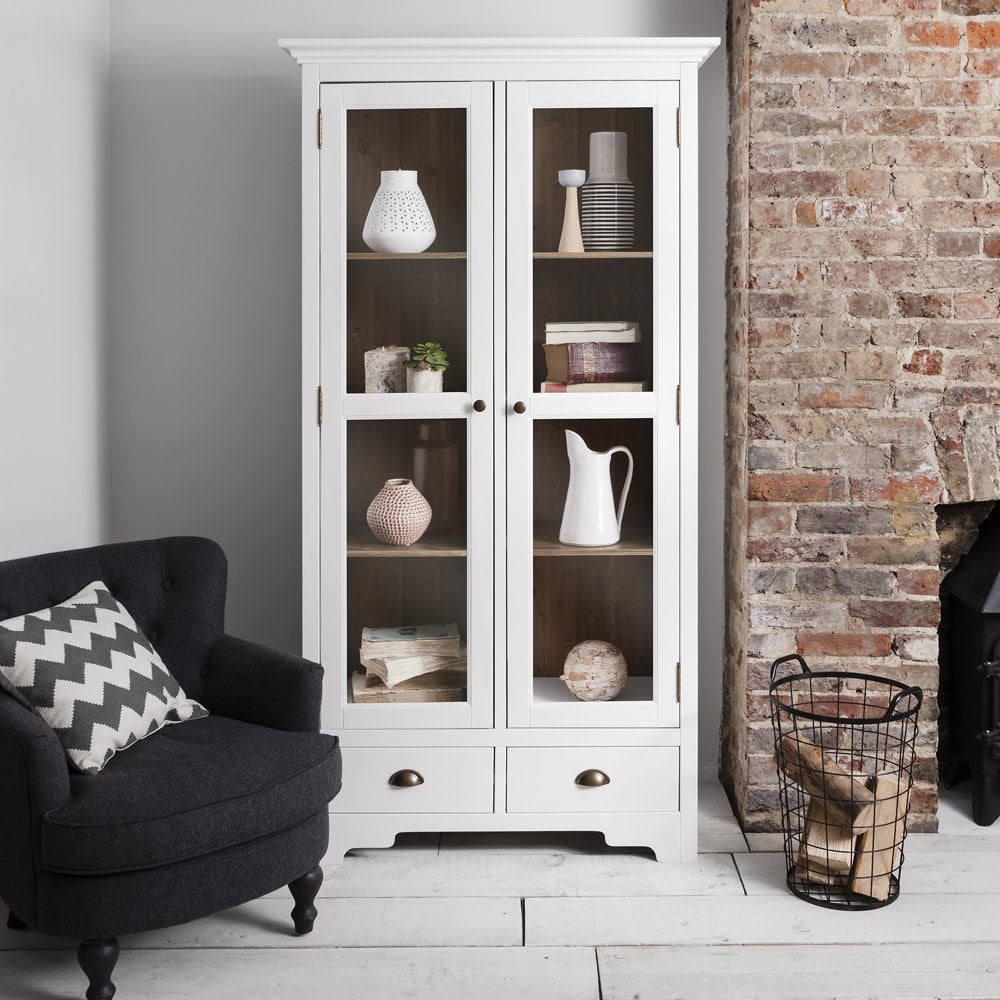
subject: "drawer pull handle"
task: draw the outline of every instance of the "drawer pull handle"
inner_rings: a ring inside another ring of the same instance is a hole
[[[579,773],[575,779],[576,784],[587,787],[598,787],[608,785],[611,779],[605,772],[597,769],[589,769]]]
[[[390,785],[401,788],[414,787],[424,783],[424,779],[420,773],[411,769],[403,769],[394,773],[389,777],[388,782]]]

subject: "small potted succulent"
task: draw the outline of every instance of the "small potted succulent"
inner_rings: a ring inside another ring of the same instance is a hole
[[[443,375],[450,363],[447,354],[440,343],[429,341],[416,344],[411,351],[411,357],[407,363],[407,392],[441,392],[443,388]]]

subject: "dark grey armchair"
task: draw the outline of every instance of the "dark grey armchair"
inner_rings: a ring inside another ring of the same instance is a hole
[[[116,937],[189,921],[258,897],[288,884],[294,899],[293,920],[296,933],[311,931],[322,874],[319,864],[328,845],[328,804],[341,788],[341,756],[336,737],[318,733],[323,669],[315,663],[224,635],[227,564],[221,548],[205,538],[179,537],[102,546],[0,562],[0,621],[62,602],[93,580],[102,580],[130,613],[188,695],[208,708],[209,716],[166,727],[116,754],[98,775],[71,771],[56,735],[39,717],[0,690],[0,897],[10,910],[8,925],[81,940],[78,959],[90,982],[87,1000],[108,1000],[116,992],[110,977],[119,953]]]

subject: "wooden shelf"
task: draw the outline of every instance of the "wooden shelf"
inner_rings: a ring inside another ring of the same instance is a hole
[[[603,259],[626,260],[637,260],[644,259],[653,260],[653,251],[594,251],[592,252],[573,253],[559,252],[533,252],[533,258],[537,260],[596,260]]]
[[[347,557],[378,558],[465,557],[467,553],[464,532],[441,534],[426,534],[416,542],[408,546],[397,546],[385,544],[376,539],[366,524],[349,524],[347,534]]]
[[[426,251],[418,253],[386,253],[364,252],[348,252],[345,257],[349,261],[370,261],[429,260],[467,260],[467,252],[436,252]]]
[[[644,530],[627,527],[620,542],[606,546],[588,546],[566,545],[557,541],[560,525],[556,523],[539,523],[535,525],[533,552],[535,556],[551,557],[624,556],[653,556],[653,542],[651,530]]]

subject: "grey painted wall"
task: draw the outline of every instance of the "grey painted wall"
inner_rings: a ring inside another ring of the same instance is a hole
[[[300,596],[299,323],[299,68],[275,44],[279,36],[644,35],[724,35],[726,10],[722,0],[597,0],[544,4],[531,0],[479,5],[454,0],[338,5],[318,0],[111,0],[110,311],[110,506],[112,534],[120,539],[184,531],[214,536],[230,557],[229,629],[241,635],[290,649],[298,649]],[[719,50],[702,71],[701,261],[702,265],[702,527],[701,532],[702,766],[716,760],[722,653],[722,443],[726,122],[725,55]]]
[[[106,175],[109,35],[107,0],[67,3],[63,0],[0,0],[0,393],[5,427],[3,468],[0,472],[0,559],[100,542],[105,535],[107,516],[107,461],[105,400]]]

